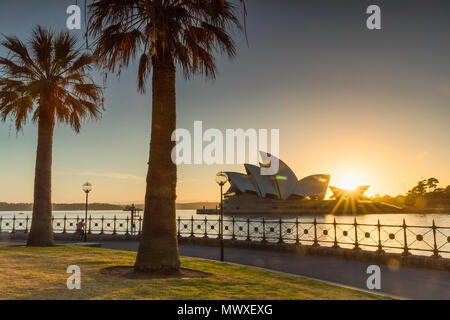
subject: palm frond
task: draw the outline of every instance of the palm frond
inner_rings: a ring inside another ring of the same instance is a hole
[[[99,63],[108,70],[119,75],[122,68],[126,66],[139,55],[138,90],[145,93],[146,81],[152,68],[156,63],[178,65],[182,70],[186,78],[199,72],[209,78],[214,78],[216,74],[214,53],[225,53],[232,59],[236,53],[236,47],[231,35],[234,30],[241,31],[242,27],[236,11],[236,6],[229,0],[163,0],[159,1],[141,0],[99,0],[90,5],[89,34],[95,38],[96,49],[95,53],[99,58]]]

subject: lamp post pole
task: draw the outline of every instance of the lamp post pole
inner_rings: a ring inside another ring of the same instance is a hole
[[[87,231],[88,233],[87,229],[88,223],[87,217],[88,211],[88,196],[89,192],[88,191],[86,192],[85,190],[86,195],[86,199],[85,212],[85,218],[84,235],[84,242],[87,242]]]
[[[88,242],[87,241],[88,216],[87,218],[88,211],[88,195],[89,193],[92,189],[92,185],[88,182],[87,181],[84,185],[83,183],[82,190],[85,192],[86,196],[85,212],[84,231],[84,242]]]
[[[223,184],[221,184],[220,187],[220,222],[221,220],[220,227],[220,235],[221,233],[220,242],[220,261],[224,261],[224,246],[223,227]]]
[[[223,217],[223,187],[226,183],[228,180],[228,176],[223,172],[219,172],[216,176],[216,182],[220,187],[220,210],[219,227],[220,249],[220,261],[224,261],[224,241],[223,222],[224,224]]]

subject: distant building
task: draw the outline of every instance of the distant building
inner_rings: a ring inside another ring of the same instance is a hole
[[[224,214],[235,216],[294,216],[314,214],[360,214],[390,212],[399,212],[398,208],[385,204],[368,201],[361,201],[364,197],[364,193],[370,186],[361,186],[353,190],[346,190],[335,187],[329,187],[334,193],[333,197],[337,200],[325,200],[331,175],[325,174],[316,174],[299,179],[286,163],[278,159],[280,167],[276,175],[261,175],[261,168],[266,168],[271,165],[266,164],[270,158],[277,159],[272,155],[260,151],[263,164],[258,165],[244,164],[245,173],[233,172],[226,172],[230,186],[225,195],[223,206]],[[196,210],[201,214],[216,214],[217,210]],[[338,201],[342,199],[354,200],[351,205],[347,205],[347,201]]]
[[[330,186],[330,190],[334,193],[333,194],[330,198],[339,199],[349,199],[360,200],[365,198],[364,194],[367,190],[370,187],[366,185],[364,186],[359,186],[353,190],[347,190],[332,186]]]
[[[283,161],[279,160],[279,170],[277,174],[269,176],[260,174],[261,167],[249,164],[244,165],[247,174],[232,172],[225,172],[229,179],[230,187],[224,196],[227,198],[238,197],[244,194],[252,194],[261,199],[286,200],[290,200],[310,198],[316,200],[323,200],[327,192],[330,176],[326,174],[317,174],[306,177],[300,180],[298,180],[294,172]],[[266,159],[270,157],[274,158],[274,156],[260,151],[262,159]]]

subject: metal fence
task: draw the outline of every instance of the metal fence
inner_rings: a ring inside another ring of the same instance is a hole
[[[319,222],[315,220],[292,219],[238,218],[233,217],[223,219],[223,239],[241,240],[274,243],[289,243],[310,245],[348,248],[384,252],[395,252],[407,255],[411,253],[425,255],[450,257],[450,227],[437,226],[433,219],[432,226],[416,225],[407,225],[404,219],[402,225],[381,224],[379,220],[377,224],[368,224],[358,223],[355,217],[354,223],[337,223],[335,218],[333,222]],[[142,217],[135,219],[133,228],[129,217],[124,218],[96,217],[89,216],[87,223],[88,234],[105,234],[140,235],[142,228]],[[220,238],[220,229],[221,220],[204,218],[200,219],[177,217],[177,224],[178,237],[189,237]],[[20,217],[4,218],[0,216],[0,232],[28,232],[31,225],[31,217]],[[53,229],[55,233],[74,233],[76,229],[76,224],[82,219],[79,217],[65,217],[53,218]]]
[[[129,217],[123,218],[117,218],[115,215],[113,218],[101,216],[102,217],[97,217],[90,215],[87,220],[87,228],[88,234],[132,234],[140,235],[142,228],[142,218],[140,217],[134,220],[135,230],[132,230],[131,220]],[[27,217],[16,217],[15,215],[11,218],[5,218],[0,216],[0,232],[9,232],[13,233],[18,232],[29,232],[31,225],[31,218]],[[85,217],[75,216],[77,217],[72,216],[56,217],[52,217],[53,231],[56,233],[60,233],[64,234],[69,233],[75,233],[77,229],[77,224]]]

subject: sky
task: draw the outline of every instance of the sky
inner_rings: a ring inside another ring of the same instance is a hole
[[[216,55],[219,74],[216,80],[210,81],[198,76],[186,81],[181,75],[177,77],[177,127],[192,130],[194,121],[203,121],[203,127],[223,130],[241,128],[280,129],[280,156],[293,170],[299,178],[318,173],[331,174],[330,185],[345,186],[351,182],[370,185],[369,194],[404,194],[421,178],[436,177],[444,187],[450,184],[450,102],[450,18],[450,1],[313,0],[303,1],[249,0],[247,22],[248,46],[243,34],[235,34],[238,50],[235,60]],[[120,77],[109,76],[105,91],[105,110],[100,121],[89,121],[84,124],[80,133],[76,134],[67,126],[57,125],[54,140],[52,196],[55,203],[83,201],[82,184],[87,181],[93,183],[92,202],[143,203],[151,126],[151,96],[137,93],[136,66],[134,62]],[[30,123],[19,133],[15,132],[11,122],[0,123],[0,202],[32,202],[37,134],[37,125]],[[21,1],[1,0],[0,5],[0,33],[27,39],[33,27],[38,24],[58,30],[66,28],[66,7],[77,2],[67,0]],[[214,177],[219,170],[245,172],[242,165],[202,165],[178,165],[177,202],[218,201],[219,192]],[[366,7],[375,3],[381,7],[381,30],[368,30],[366,26]],[[82,39],[83,31],[69,31]],[[0,55],[6,55],[4,48],[0,48]],[[95,77],[101,83],[99,72]]]

